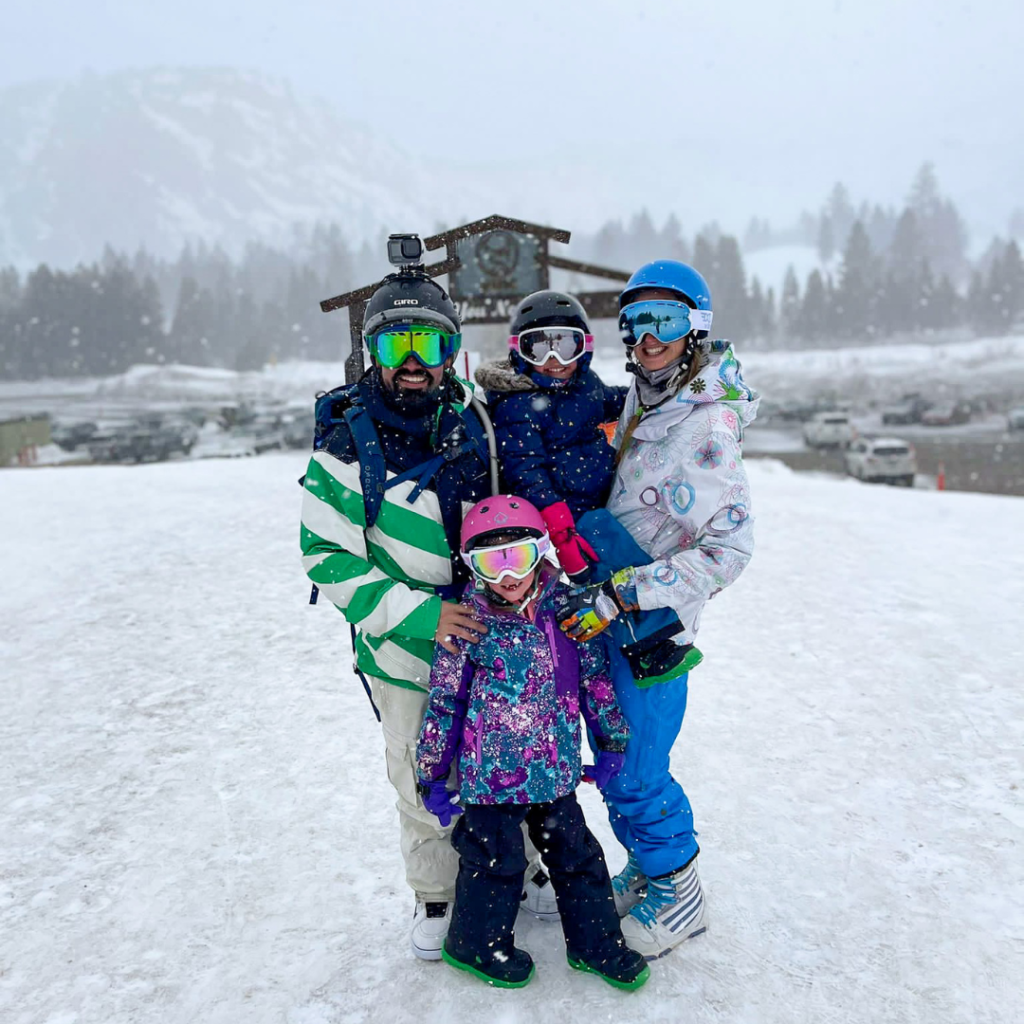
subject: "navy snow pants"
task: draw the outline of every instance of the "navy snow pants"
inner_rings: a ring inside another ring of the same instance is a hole
[[[594,965],[609,960],[625,949],[606,864],[598,841],[588,829],[574,792],[547,804],[466,804],[452,834],[452,843],[460,858],[454,910],[446,944],[449,954],[464,963],[486,963],[496,955],[509,957],[514,947],[514,926],[522,896],[526,862],[521,825],[525,820],[531,839],[542,855],[556,895],[568,955]]]

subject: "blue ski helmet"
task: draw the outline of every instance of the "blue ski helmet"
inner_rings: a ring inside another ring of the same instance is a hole
[[[666,289],[677,293],[696,309],[712,311],[710,288],[701,274],[689,265],[673,260],[658,260],[646,264],[633,273],[619,297],[619,310],[633,301],[636,293],[648,289]],[[708,336],[708,331],[695,331],[695,338],[700,341]]]

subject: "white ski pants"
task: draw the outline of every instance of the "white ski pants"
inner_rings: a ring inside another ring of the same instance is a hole
[[[397,794],[401,850],[406,869],[406,881],[418,898],[427,901],[448,902],[454,900],[455,882],[458,869],[458,856],[450,844],[450,834],[454,825],[446,829],[441,828],[436,817],[426,810],[417,792],[416,748],[427,703],[427,693],[397,686],[375,677],[367,676],[374,702],[379,710],[384,738],[388,777]],[[537,850],[526,836],[526,858],[531,864],[540,858]]]

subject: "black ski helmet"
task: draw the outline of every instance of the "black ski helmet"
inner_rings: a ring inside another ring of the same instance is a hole
[[[553,326],[563,326],[581,329],[587,334],[591,333],[583,306],[576,298],[568,294],[550,290],[544,290],[532,293],[521,300],[514,313],[510,324],[509,333],[517,336],[525,330],[533,328]]]
[[[435,325],[452,334],[461,334],[461,322],[456,305],[443,287],[421,270],[410,269],[386,276],[368,301],[364,312],[363,333],[367,340],[384,325],[418,323]]]
[[[510,335],[517,336],[527,329],[560,326],[578,328],[587,334],[591,333],[583,306],[576,298],[566,293],[550,290],[543,290],[532,293],[521,300],[513,314],[509,328]],[[538,367],[529,364],[510,343],[509,360],[514,370],[520,374],[531,376],[538,371]],[[587,371],[593,354],[588,351],[583,354],[577,362],[578,371]]]

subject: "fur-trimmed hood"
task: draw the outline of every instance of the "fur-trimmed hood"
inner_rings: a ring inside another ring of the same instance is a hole
[[[515,369],[511,367],[507,359],[502,359],[480,364],[475,372],[475,380],[478,385],[488,391],[503,392],[536,391],[541,389],[528,375],[518,373]]]

